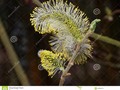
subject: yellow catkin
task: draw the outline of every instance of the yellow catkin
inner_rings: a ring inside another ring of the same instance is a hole
[[[77,8],[71,3],[64,2],[64,0],[48,0],[50,1],[43,2],[41,6],[42,7],[36,7],[30,15],[31,26],[32,25],[33,25],[36,32],[38,32],[41,34],[48,34],[52,35],[50,37],[49,43],[51,46],[52,51],[44,50],[40,50],[39,57],[40,55],[42,65],[48,72],[50,76],[54,74],[57,69],[62,70],[63,70],[65,62],[65,61],[69,61],[70,57],[71,58],[76,47],[76,44],[82,42],[84,37],[85,37],[88,32],[93,29],[94,30],[95,25],[90,25],[89,21],[85,14],[77,7]],[[75,60],[75,64],[82,64],[87,61],[87,57],[89,57],[91,56],[92,46],[90,45],[90,41],[89,39],[82,43],[80,50],[79,49],[80,53]],[[92,23],[96,23],[96,21]]]

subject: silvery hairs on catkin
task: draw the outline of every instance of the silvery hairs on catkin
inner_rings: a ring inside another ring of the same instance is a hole
[[[90,25],[89,21],[85,14],[78,8],[76,7],[71,3],[65,2],[62,0],[48,0],[50,1],[43,2],[41,5],[41,7],[37,7],[35,8],[30,16],[31,17],[30,19],[31,23],[34,27],[36,32],[38,32],[41,34],[52,34],[50,38],[49,42],[51,46],[52,51],[55,53],[62,53],[64,54],[69,58],[65,60],[68,60],[73,54],[73,52],[76,46],[76,44],[82,42],[82,41],[88,31],[89,31]],[[75,64],[81,64],[87,61],[87,57],[91,56],[91,54],[92,48],[90,44],[90,40],[88,39],[83,43],[82,43],[80,53],[81,53],[75,60]]]

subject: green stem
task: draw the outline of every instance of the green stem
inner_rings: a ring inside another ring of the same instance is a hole
[[[9,72],[8,70],[8,74],[12,69],[14,69],[18,77],[18,78],[22,85],[30,85],[27,77],[19,61],[19,59],[16,53],[15,52],[13,47],[6,32],[1,20],[0,21],[0,38],[7,52],[8,56],[8,57],[10,61],[13,66]]]
[[[110,38],[106,36],[99,35],[95,33],[93,33],[89,36],[91,37],[98,40],[105,42],[112,45],[116,46],[120,48],[120,41],[118,41],[114,39]]]

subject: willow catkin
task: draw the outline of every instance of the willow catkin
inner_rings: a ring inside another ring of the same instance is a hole
[[[50,51],[46,50],[42,50],[38,52],[38,54],[41,58],[41,61],[42,65],[44,68],[45,69],[48,71],[48,76],[53,76],[56,71],[59,70],[64,70],[64,63],[67,58],[66,58],[65,54],[61,53],[54,53]]]
[[[67,58],[64,60],[69,60],[69,59],[73,54],[73,52],[76,46],[76,44],[82,42],[82,41],[86,34],[90,29],[90,24],[88,19],[84,13],[79,9],[77,8],[71,3],[64,2],[63,0],[50,0],[46,2],[42,2],[41,7],[37,7],[35,8],[30,16],[31,17],[30,19],[31,23],[34,27],[36,32],[40,32],[38,33],[43,34],[49,33],[53,35],[50,38],[49,42],[51,46],[51,48],[53,52],[50,53],[48,50],[48,52],[43,50],[40,52],[44,54],[44,55],[39,54],[40,57],[42,62],[43,67],[48,71],[49,75],[50,75],[54,74],[54,70],[60,66],[62,66],[63,62],[57,62],[57,58],[59,59],[59,57],[57,56],[53,58],[52,57],[52,62],[56,60],[54,63],[59,63],[59,66],[56,66],[53,68],[53,64],[49,64],[49,68],[52,67],[51,71],[50,69],[49,71],[46,67],[48,65],[50,58],[48,58],[49,54],[53,55],[53,56],[57,54],[60,55],[59,53],[65,54],[66,56],[67,57],[62,57],[62,59]],[[87,58],[88,57],[92,54],[91,53],[92,48],[90,44],[90,40],[88,39],[83,43],[82,44],[80,50],[80,56],[79,53],[77,57],[75,60],[75,64],[81,64],[85,62],[86,62]],[[52,70],[52,74],[51,72]]]

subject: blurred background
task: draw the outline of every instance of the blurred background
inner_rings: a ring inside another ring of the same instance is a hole
[[[48,44],[48,40],[49,36],[47,34],[46,36],[38,34],[31,25],[30,22],[30,14],[32,11],[37,5],[34,4],[32,0],[0,0],[0,54],[0,85],[40,85],[45,86],[54,85],[58,85],[61,73],[61,72],[56,74],[53,78],[49,77],[47,71],[46,71],[42,68],[40,63],[40,59],[37,54],[37,52],[41,49],[45,49],[50,50],[50,46]],[[97,39],[90,38],[93,43],[92,44],[94,49],[92,53],[93,57],[92,59],[88,58],[88,62],[82,65],[77,65],[73,66],[70,70],[71,76],[67,77],[64,85],[113,85],[115,86],[120,85],[120,46],[116,45],[112,45],[102,41],[96,38]],[[109,37],[115,40],[120,41],[120,0],[68,0],[68,2],[72,2],[74,5],[78,6],[81,10],[85,12],[91,22],[93,20],[97,18],[101,18],[101,22],[97,24],[96,33]],[[43,2],[48,0],[39,0]]]

